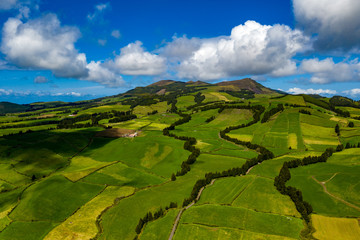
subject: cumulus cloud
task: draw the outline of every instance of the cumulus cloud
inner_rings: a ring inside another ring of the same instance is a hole
[[[12,90],[0,89],[0,97],[2,95],[6,95],[7,96],[13,94],[13,91]]]
[[[332,0],[293,0],[293,4],[295,17],[300,27],[304,29],[308,34],[317,34],[317,39],[315,42],[315,48],[319,50],[348,50],[355,49],[359,50],[360,44],[360,21],[359,17],[360,7],[360,0],[338,0],[340,1]]]
[[[320,94],[318,95],[324,94],[333,95],[337,93],[336,90],[324,89],[313,89],[311,88],[307,89],[303,89],[295,87],[296,88],[291,88],[286,92],[293,94]]]
[[[109,87],[117,87],[122,86],[126,83],[125,82],[121,76],[117,74],[105,67],[104,66],[100,61],[96,62],[92,61],[86,66],[89,70],[89,74],[86,78],[82,78],[82,80],[84,80],[96,82],[105,85]]]
[[[3,1],[0,1],[0,9],[3,10],[9,10],[13,8],[17,5],[17,0],[7,0]]]
[[[66,92],[64,93],[52,93],[49,95],[54,96],[66,96],[81,97],[82,95],[83,94],[76,92]]]
[[[102,3],[95,6],[95,11],[93,13],[89,13],[87,16],[87,18],[89,21],[93,21],[97,19],[101,16],[104,11],[110,7],[110,4],[108,3]]]
[[[42,76],[38,76],[34,79],[34,83],[39,83],[37,84],[46,83],[50,82],[49,79],[45,78],[47,77]]]
[[[114,60],[108,62],[106,65],[113,70],[119,73],[126,75],[145,75],[152,76],[161,74],[166,71],[166,59],[158,55],[145,51],[144,47],[142,46],[142,42],[136,41],[135,43],[131,43],[121,49],[120,54],[116,56]]]
[[[357,88],[353,89],[344,91],[342,92],[348,95],[352,95],[351,96],[355,97],[359,95],[360,95],[360,88]]]
[[[105,39],[98,39],[98,44],[102,46],[105,46],[107,44],[107,40]]]
[[[302,32],[298,30],[293,30],[287,26],[283,25],[273,25],[275,26],[262,25],[254,21],[247,21],[244,25],[240,25],[232,29],[230,36],[225,36],[209,39],[187,39],[186,37],[176,38],[173,41],[163,48],[162,53],[166,56],[173,57],[177,57],[180,63],[177,69],[179,78],[183,78],[205,80],[213,80],[227,77],[247,75],[259,75],[268,74],[274,76],[284,76],[294,74],[296,70],[296,65],[292,58],[298,53],[310,49],[310,41],[309,37],[304,36]]]
[[[111,36],[117,39],[119,39],[121,36],[121,34],[119,30],[114,30],[111,32]]]
[[[312,75],[310,81],[314,83],[323,84],[331,82],[339,82],[356,81],[360,81],[360,64],[357,59],[347,62],[343,62],[335,63],[332,58],[327,58],[323,60],[319,60],[318,58],[303,60],[300,66],[300,68],[303,72],[308,73]]]
[[[1,50],[6,56],[6,59],[20,67],[31,69],[47,69],[53,71],[54,75],[58,77],[72,77],[76,78],[85,76],[87,75],[86,62],[86,58],[85,54],[80,53],[75,49],[74,44],[80,36],[78,29],[74,27],[61,26],[57,17],[53,14],[48,14],[43,17],[25,22],[15,18],[9,18],[3,28]]]
[[[38,0],[4,0],[0,1],[0,12],[1,10],[6,11],[16,9],[20,12],[19,13],[17,16],[17,18],[21,19],[22,18],[29,18],[29,14],[30,14],[32,8],[38,9]]]
[[[45,96],[67,96],[80,97],[85,95],[83,94],[73,91],[69,92],[56,92],[38,91],[15,91],[11,89],[5,90],[7,89],[0,89],[0,96],[36,96],[40,97]]]

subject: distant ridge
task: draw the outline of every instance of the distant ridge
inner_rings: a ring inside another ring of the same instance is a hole
[[[265,87],[254,80],[250,78],[245,78],[245,79],[230,81],[225,81],[215,84],[218,86],[223,87],[219,90],[236,91],[238,91],[244,89],[252,91],[257,94],[268,94],[277,92],[273,90]]]
[[[166,86],[180,81],[170,80],[162,80],[157,82],[156,82],[147,86],[147,87],[158,86]]]

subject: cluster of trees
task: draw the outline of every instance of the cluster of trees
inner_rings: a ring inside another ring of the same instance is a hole
[[[202,100],[205,100],[205,96],[200,93],[202,92],[198,92],[195,96],[194,94],[194,102],[195,100],[196,104],[199,104],[204,101]]]
[[[293,104],[285,103],[285,106],[293,107],[294,108],[303,107],[307,107],[312,108],[309,106],[304,106],[296,104]]]
[[[60,123],[59,122],[59,120],[44,120],[40,121],[36,121],[28,123],[21,123],[17,124],[7,125],[0,126],[0,129],[19,128],[22,128],[29,127],[45,125],[56,124]]]
[[[25,130],[27,131],[22,131],[22,130],[16,133],[12,133],[4,134],[0,137],[12,136],[26,134],[34,132],[33,130],[29,129]],[[53,130],[56,128],[49,128],[46,130]],[[45,130],[38,130],[37,132],[43,131],[47,131]]]
[[[305,101],[321,107],[332,111],[336,113],[340,116],[345,117],[350,117],[350,113],[349,112],[345,110],[337,109],[336,106],[345,106],[347,105],[343,103],[349,101],[343,101],[344,98],[342,97],[334,97],[330,99],[330,103],[328,103],[320,99],[315,98],[307,95],[302,95]]]
[[[205,120],[206,123],[208,123],[214,120],[215,118],[215,116],[212,116]]]
[[[312,112],[302,109],[298,111],[300,112],[298,113],[308,114],[306,115],[311,115],[311,113]]]
[[[150,96],[145,96],[133,98],[123,100],[121,103],[123,105],[130,105],[131,110],[137,106],[150,106],[150,105],[158,103],[158,101],[156,95],[148,95]]]
[[[279,192],[284,195],[288,195],[295,204],[297,210],[308,224],[310,220],[309,216],[313,210],[310,204],[303,200],[302,193],[301,191],[295,188],[290,186],[286,186],[286,182],[290,180],[291,176],[289,169],[294,168],[301,166],[305,166],[310,164],[314,164],[320,162],[326,162],[329,157],[334,153],[334,149],[329,148],[320,156],[314,156],[304,157],[302,160],[298,159],[290,161],[284,162],[282,167],[278,176],[276,176],[274,181],[274,185]]]
[[[143,218],[140,218],[139,222],[135,229],[136,234],[140,234],[143,228],[147,223],[155,220],[165,215],[166,211],[170,209],[177,208],[177,203],[173,202],[170,202],[169,206],[167,206],[165,207],[165,211],[161,208],[157,211],[153,213],[149,211]]]
[[[239,91],[222,90],[219,92],[224,92],[230,95],[238,98],[249,99],[255,98],[255,92],[252,91],[247,89],[242,89]]]
[[[24,118],[26,119],[22,118],[14,119],[10,121],[2,121],[0,124],[8,123],[12,123],[26,121],[42,120],[45,119],[54,118],[54,116],[48,116],[44,117],[40,117]]]
[[[334,108],[332,110],[336,113],[338,113],[336,114],[342,117],[346,117],[344,118],[350,117],[350,113],[348,111]]]
[[[147,115],[154,115],[158,113],[158,111],[156,110],[151,111],[153,112],[148,112]]]
[[[352,127],[354,127],[354,123],[353,122],[349,122],[348,127],[354,128]]]
[[[335,132],[337,135],[338,137],[340,134],[340,128],[338,124],[336,124],[335,128]]]
[[[130,111],[119,111],[113,110],[109,112],[108,112],[89,114],[84,114],[73,117],[70,117],[62,119],[58,124],[57,128],[83,128],[88,127],[97,126],[99,125],[99,121],[103,119],[110,119],[109,122],[112,123],[125,121],[136,118],[138,117]],[[77,122],[87,121],[90,120],[92,121],[85,123],[79,123]]]
[[[270,110],[264,113],[264,115],[261,121],[261,123],[264,123],[268,121],[271,116],[275,115],[275,114],[284,110],[284,108],[283,104],[278,104],[277,107],[273,108]]]
[[[342,106],[349,107],[360,108],[359,102],[354,101],[351,99],[346,97],[340,96],[333,96],[329,101],[332,106]]]
[[[126,121],[137,118],[137,115],[133,114],[128,114],[130,115],[125,115],[113,118],[109,120],[109,123],[114,123]]]

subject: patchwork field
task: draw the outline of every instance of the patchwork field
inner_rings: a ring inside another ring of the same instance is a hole
[[[220,85],[198,82],[188,83],[165,81],[143,88],[136,88],[123,95],[82,102],[73,105],[65,103],[37,103],[25,112],[7,113],[0,117],[0,239],[19,240],[28,239],[65,240],[116,239],[167,239],[244,239],[279,240],[302,239],[359,239],[360,197],[360,121],[353,118],[360,115],[357,108],[330,106],[330,100],[304,95],[282,95],[246,79],[254,91],[248,99],[244,99],[241,80],[233,84]],[[285,178],[283,190],[276,184]],[[297,160],[295,169],[286,162]],[[344,115],[338,110],[349,111],[350,117]],[[39,124],[46,120],[53,121],[48,124]],[[324,161],[324,152],[330,155]]]

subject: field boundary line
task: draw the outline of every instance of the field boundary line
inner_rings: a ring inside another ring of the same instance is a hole
[[[328,191],[325,184],[326,182],[324,183],[319,181],[313,176],[311,176],[313,180],[319,184],[323,187],[323,191],[328,195],[333,198],[343,203],[352,208],[357,209],[355,210],[360,211],[360,207],[348,202],[341,198],[334,195]]]
[[[212,179],[211,183],[208,185],[201,188],[198,194],[196,199],[193,201],[187,206],[182,208],[178,214],[173,225],[173,227],[169,237],[168,240],[172,240],[175,233],[177,229],[179,222],[184,211],[188,209],[194,205],[200,198],[204,189],[209,186],[213,185],[216,179]]]

